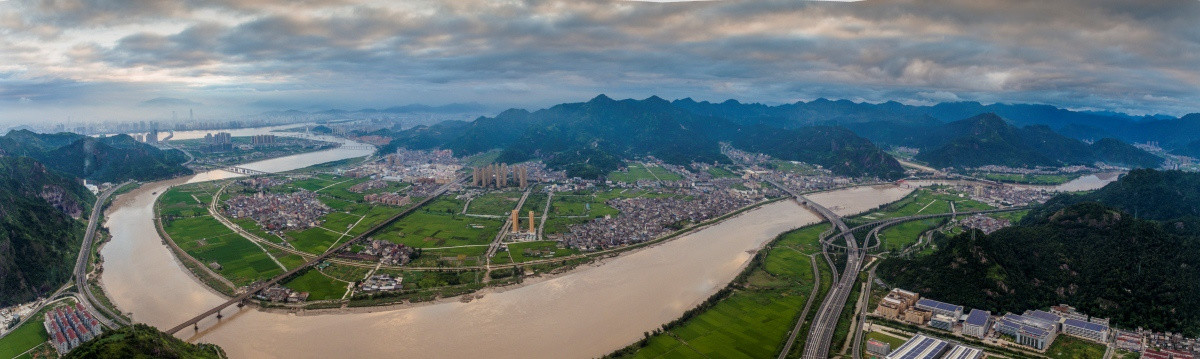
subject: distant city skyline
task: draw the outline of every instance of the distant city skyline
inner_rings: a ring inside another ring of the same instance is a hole
[[[717,101],[728,99],[775,104],[826,98],[878,103],[891,100],[909,104],[963,101],[1048,104],[1066,108],[1180,116],[1200,109],[1200,31],[1193,24],[1200,15],[1200,1],[1066,1],[1044,2],[981,1],[868,1],[852,3],[776,1],[722,1],[667,3],[615,1],[525,2],[458,1],[354,2],[335,1],[269,2],[136,2],[92,0],[50,2],[12,0],[0,4],[0,128],[39,122],[83,122],[170,119],[170,111],[196,110],[196,118],[228,118],[270,111],[381,108],[411,104],[478,103],[494,111],[511,107],[535,109],[563,102],[584,101],[602,92],[614,98],[664,97]]]

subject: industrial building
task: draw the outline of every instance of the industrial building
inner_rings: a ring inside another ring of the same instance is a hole
[[[1109,328],[1107,325],[1079,320],[1074,318],[1070,318],[1063,321],[1062,326],[1062,333],[1101,343],[1107,343],[1109,336]]]
[[[963,313],[963,307],[926,298],[922,298],[916,302],[916,308],[929,311],[935,314],[939,314],[955,318],[961,317]]]
[[[920,299],[919,295],[913,292],[897,288],[895,288],[888,293],[880,302],[876,310],[878,314],[890,319],[903,319],[903,313],[913,306]]]
[[[977,348],[960,345],[958,345],[946,352],[942,359],[978,359],[982,358],[984,354],[983,350]]]
[[[879,357],[884,357],[888,355],[891,351],[891,347],[889,343],[884,342],[872,339],[869,339],[866,343],[866,347],[867,353]]]
[[[990,312],[978,309],[972,309],[966,320],[964,322],[962,329],[962,334],[983,339],[992,326],[993,322]]]
[[[1043,350],[1049,346],[1053,341],[1057,333],[1057,322],[1050,324],[1041,319],[1035,318],[1031,316],[1025,316],[1008,313],[997,322],[995,327],[997,332],[1011,336],[1015,338],[1016,343],[1034,348],[1039,350]]]
[[[951,317],[946,315],[938,314],[933,314],[929,321],[929,326],[934,328],[943,330],[948,331],[953,331],[954,326],[957,322],[957,317]]]
[[[1061,331],[1059,325],[1062,320],[1062,317],[1049,312],[1038,310],[1027,310],[1021,316],[1026,319],[1026,321],[1043,329],[1055,332]]]
[[[918,334],[910,339],[886,357],[888,359],[937,359],[951,346],[948,342]]]

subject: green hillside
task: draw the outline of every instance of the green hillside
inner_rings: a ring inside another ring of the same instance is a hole
[[[51,168],[77,177],[100,182],[119,182],[130,179],[139,180],[157,180],[190,173],[192,171],[180,165],[186,161],[186,156],[178,150],[170,150],[164,151],[150,145],[138,142],[128,135],[120,135],[101,138],[90,137],[71,133],[39,134],[22,130],[11,132],[0,138],[0,153],[16,156],[28,156],[38,160]]]
[[[977,233],[937,239],[938,249],[931,254],[911,259],[893,259],[883,262],[878,272],[889,284],[914,290],[937,299],[971,307],[1000,311],[1019,311],[1062,303],[1073,305],[1092,315],[1111,318],[1117,326],[1139,327],[1183,333],[1193,336],[1200,334],[1200,220],[1195,216],[1200,200],[1200,174],[1166,171],[1138,170],[1097,192],[1084,195],[1063,195],[1032,212],[1018,225],[986,235]]]
[[[94,358],[98,359],[153,358],[181,359],[188,358],[226,358],[225,353],[221,348],[213,344],[191,344],[159,331],[153,327],[143,324],[135,324],[121,329],[107,331],[98,337],[82,344],[68,353],[62,358]]]
[[[0,286],[0,307],[28,301],[52,292],[69,278],[81,242],[85,223],[72,217],[85,218],[94,200],[94,196],[75,180],[26,157],[0,157],[0,219]]]

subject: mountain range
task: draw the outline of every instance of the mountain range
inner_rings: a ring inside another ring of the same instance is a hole
[[[119,135],[100,138],[70,133],[40,134],[25,130],[16,130],[0,137],[0,155],[32,157],[48,167],[76,177],[101,182],[119,182],[130,179],[137,180],[157,180],[192,172],[181,164],[186,161],[186,156],[178,150],[161,150],[148,144],[138,142],[128,135]]]
[[[1093,141],[1105,138],[1113,138],[1132,143],[1156,141],[1166,149],[1180,148],[1200,137],[1200,114],[1191,114],[1180,117],[1162,115],[1138,116],[1109,112],[1075,111],[1048,105],[1030,104],[1006,104],[1000,103],[985,105],[978,102],[948,102],[927,106],[907,105],[892,101],[875,104],[871,103],[821,99],[772,106],[754,103],[743,103],[733,100],[716,103],[685,98],[673,102],[678,106],[697,112],[742,121],[791,128],[815,125],[835,125],[848,127],[863,136],[878,142],[878,138],[859,130],[899,127],[922,127],[964,119],[985,113],[992,113],[1008,120],[1015,126],[1045,125],[1054,131],[1076,139]]]
[[[938,167],[959,167],[966,168],[994,165],[1017,167],[1077,165],[1088,165],[1099,162],[1136,168],[1154,168],[1160,166],[1164,159],[1116,139],[1105,138],[1090,144],[1058,134],[1045,125],[1030,125],[1020,128],[1010,124],[995,114],[987,113],[941,125],[902,128],[891,132],[890,136],[901,137],[886,142],[922,149],[915,158]]]
[[[501,153],[497,161],[511,163],[537,158],[556,168],[567,170],[569,175],[586,178],[597,178],[619,168],[621,161],[652,156],[667,163],[686,166],[693,162],[719,163],[730,161],[720,151],[720,142],[728,142],[737,147],[765,153],[786,160],[795,160],[818,164],[844,175],[869,176],[892,179],[900,177],[903,171],[897,162],[869,141],[844,128],[828,126],[814,126],[783,129],[758,123],[738,122],[710,114],[698,113],[655,96],[642,100],[615,100],[601,94],[587,102],[562,104],[532,112],[517,109],[507,110],[494,117],[481,117],[473,121],[448,121],[429,126],[421,126],[398,132],[382,130],[374,134],[392,137],[392,143],[381,148],[381,152],[391,152],[398,146],[421,149],[438,147],[453,150],[456,155],[470,155],[500,148]]]

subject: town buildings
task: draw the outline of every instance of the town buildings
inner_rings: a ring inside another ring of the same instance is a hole
[[[53,345],[60,355],[66,353],[80,344],[97,336],[102,332],[102,328],[98,320],[91,316],[82,305],[77,303],[73,306],[61,306],[49,311],[45,315],[43,325]]]
[[[226,200],[226,213],[233,218],[250,218],[256,221],[265,229],[271,231],[298,230],[319,226],[322,217],[330,212],[330,208],[319,200],[314,192],[303,190],[291,193],[271,193],[259,192],[253,195],[240,195]]]

